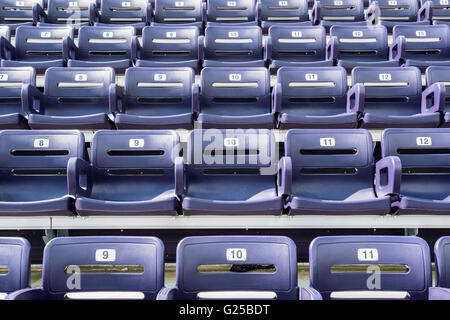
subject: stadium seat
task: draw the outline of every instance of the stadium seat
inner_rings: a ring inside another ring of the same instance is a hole
[[[380,179],[377,183],[377,189],[385,189],[384,193],[392,194],[393,198],[392,208],[397,209],[399,214],[450,214],[450,181],[449,177],[450,169],[450,129],[387,129],[383,132],[381,145],[382,159],[376,169]]]
[[[137,56],[135,65],[139,67],[189,67],[198,72],[203,56],[202,49],[199,45],[199,30],[195,27],[172,25],[146,26],[142,32],[142,48],[138,41]],[[203,38],[200,38],[202,43]]]
[[[333,66],[333,60],[325,60],[326,56],[326,33],[324,28],[320,26],[281,26],[275,25],[270,27],[265,46],[265,59],[269,61],[269,69],[272,74],[276,73],[279,68],[284,66],[301,67],[316,67]]]
[[[85,26],[80,28],[78,38],[78,48],[70,38],[67,44],[69,54],[68,67],[113,67],[117,73],[124,73],[125,69],[131,66],[136,56],[137,37],[135,37],[135,28],[130,26],[120,27],[90,26]]]
[[[90,164],[82,159],[71,158],[68,165],[69,194],[76,198],[75,205],[76,211],[80,216],[109,215],[177,215],[178,201],[176,195],[177,183],[183,185],[183,181],[177,181],[173,157],[179,155],[179,137],[174,131],[134,131],[130,130],[122,131],[100,130],[95,133],[92,142],[92,159]]]
[[[425,103],[427,103],[427,112],[440,112],[442,118],[441,127],[450,127],[450,99],[447,98],[450,97],[450,67],[440,66],[431,66],[426,69],[426,84],[429,89],[427,91],[431,93],[426,98]],[[431,94],[432,87],[441,86],[441,90],[433,90],[440,95]],[[433,107],[429,108],[429,105],[433,103],[434,102]],[[437,103],[432,100],[438,100]],[[440,83],[442,84],[435,84]]]
[[[421,101],[431,94],[439,94],[440,88],[436,86],[422,93],[421,73],[419,69],[415,67],[395,67],[387,68],[355,67],[352,72],[352,82],[353,86],[352,91],[349,96],[349,107],[350,111],[359,113],[361,118],[361,124],[362,128],[379,129],[394,127],[438,127],[440,120],[440,116],[438,112],[430,112],[435,109],[435,105],[428,107]],[[439,102],[436,99],[435,104]]]
[[[43,0],[23,0],[19,1],[13,0],[2,0],[0,8],[0,24],[3,25],[9,26],[9,27],[13,34],[17,27],[26,25],[30,26],[36,24],[37,20],[38,6],[44,7]]]
[[[356,112],[347,112],[347,74],[344,68],[338,67],[323,67],[319,68],[309,67],[298,68],[294,67],[282,67],[277,74],[277,82],[272,92],[273,99],[272,99],[274,111],[278,115],[277,126],[283,129],[290,128],[356,128],[358,123]]]
[[[450,300],[450,236],[445,236],[438,239],[435,244],[434,249],[436,269],[436,277],[437,283],[436,287],[429,287],[429,300]]]
[[[450,28],[446,25],[435,25],[433,26],[395,26],[393,32],[393,37],[395,41],[391,48],[390,58],[408,66],[415,66],[421,69],[423,73],[428,66],[436,65],[439,66],[450,66]]]
[[[39,91],[36,87],[29,85],[22,96],[24,112],[28,113],[28,124],[33,129],[71,129],[90,130],[114,128],[113,122],[108,115],[117,111],[116,98],[117,87],[114,83],[114,69],[106,68],[49,68],[45,74],[44,92]]]
[[[0,216],[72,216],[72,199],[68,193],[67,175],[66,174],[68,161],[72,157],[82,158],[84,154],[84,138],[80,131],[49,131],[5,130],[0,132],[0,139],[2,150],[0,161],[0,173],[2,177],[0,185]]]
[[[323,25],[328,31],[332,25],[340,25],[365,26],[367,21],[364,21],[364,7],[363,0],[342,0],[338,1],[332,0],[315,0],[311,15],[312,25]]]
[[[24,289],[30,286],[30,243],[25,238],[13,237],[0,237],[0,301],[6,298],[8,294],[21,289]]]
[[[152,4],[146,0],[129,0],[125,1],[119,0],[101,0],[100,10],[98,12],[98,17],[95,26],[102,26],[106,27],[117,26],[133,26],[139,34],[143,27],[150,24],[152,19]]]
[[[207,26],[214,25],[218,25],[220,26],[225,23],[230,24],[237,24],[243,26],[245,25],[250,26],[258,26],[257,7],[257,1],[253,0],[236,0],[232,1],[224,0],[208,0],[206,3],[206,16]]]
[[[0,129],[27,129],[28,127],[25,115],[22,110],[22,92],[26,89],[24,89],[28,84],[35,85],[35,72],[33,68],[29,67],[20,67],[14,68],[0,68]]]
[[[184,238],[178,245],[176,257],[177,261],[176,288],[163,288],[157,298],[159,300],[249,300],[255,299],[270,300],[299,300],[299,290],[297,282],[297,255],[295,243],[289,238],[281,236],[200,236]]]
[[[220,26],[210,26],[205,29],[204,46],[204,56],[203,67],[263,67],[265,64],[263,57],[262,30],[256,26],[245,26],[227,25],[226,27]]]
[[[154,19],[152,25],[167,25],[169,24],[185,26],[196,26],[201,32],[203,29],[203,23],[205,4],[200,0],[186,0],[182,1],[170,0],[155,0]]]
[[[125,88],[123,96],[119,96],[118,111],[115,117],[115,125],[119,129],[192,129],[193,125],[193,114],[198,110],[198,86],[195,82],[195,75],[192,69],[188,68],[140,68],[134,67],[127,69],[125,76]]]
[[[273,128],[275,121],[274,113],[271,109],[270,82],[269,73],[266,68],[204,68],[201,72],[201,85],[199,99],[199,109],[197,119],[198,123],[204,128]]]
[[[433,25],[434,24],[445,24],[450,25],[450,10],[449,12],[450,5],[450,1],[448,0],[421,0],[420,2],[422,6],[427,2],[431,2],[430,7],[430,19]]]
[[[258,16],[264,33],[267,33],[268,29],[273,25],[286,25],[296,27],[294,26],[310,25],[308,10],[308,0],[288,0],[286,1],[272,0],[257,1],[258,9]]]
[[[44,253],[42,271],[42,288],[31,288],[15,291],[6,298],[12,300],[115,300],[119,299],[134,300],[154,300],[164,284],[164,246],[158,238],[152,237],[108,236],[85,236],[83,237],[60,237],[52,239],[44,248]]]
[[[280,160],[281,176],[279,173],[278,189],[287,199],[287,205],[290,209],[290,214],[336,214],[347,215],[358,214],[362,215],[373,214],[386,214],[390,212],[391,202],[389,195],[380,196],[374,192],[374,173],[375,169],[373,154],[372,138],[369,132],[363,129],[341,130],[324,129],[319,131],[314,129],[292,129],[287,132],[285,142],[285,157]]]
[[[278,215],[282,214],[283,204],[282,196],[277,194],[276,183],[276,164],[278,159],[273,132],[264,129],[236,130],[201,130],[197,129],[190,132],[188,139],[187,154],[187,163],[184,169],[184,176],[185,182],[182,206],[185,215],[201,214],[199,215]]]
[[[81,26],[89,25],[93,23],[95,19],[96,8],[95,1],[91,0],[79,0],[75,1],[67,0],[48,0],[48,5],[47,14],[39,5],[38,20],[39,18],[38,26],[46,26],[50,25],[58,26],[67,24],[71,26],[75,29],[76,33]]]
[[[399,60],[388,60],[389,56],[388,37],[386,28],[383,26],[362,26],[358,27],[337,25],[330,28],[330,38],[327,50],[327,60],[332,60],[339,66],[343,67],[350,72],[355,66],[380,67],[399,67]]]
[[[432,283],[432,274],[429,248],[427,243],[419,237],[407,236],[327,236],[315,238],[311,243],[309,250],[310,274],[311,286],[321,294],[324,300],[427,300],[428,290]],[[352,272],[345,272],[343,266],[351,268]]]
[[[15,36],[15,48],[8,42],[4,42],[5,58],[1,60],[1,67],[33,67],[37,73],[44,73],[47,68],[52,67],[64,67],[68,54],[64,44],[69,40],[73,41],[74,32],[72,27],[68,26],[54,27],[21,26],[17,28]]]

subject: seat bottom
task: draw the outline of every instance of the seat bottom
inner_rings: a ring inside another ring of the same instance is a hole
[[[398,67],[400,63],[396,60],[387,61],[371,61],[373,62],[365,61],[360,61],[341,59],[343,60],[338,60],[338,61],[337,65],[342,67],[346,69],[347,71],[351,71],[354,67],[360,67],[358,66],[365,67]]]
[[[79,60],[69,59],[67,63],[68,67],[110,67],[114,69],[116,73],[124,73],[127,68],[132,66],[132,63],[130,59],[115,60],[105,61],[91,61]]]
[[[115,124],[118,129],[193,129],[193,121],[191,113],[181,114],[166,116],[146,116],[132,115],[120,113],[115,115]]]
[[[18,113],[11,113],[13,114],[8,114],[0,115],[0,130],[7,129],[28,129],[27,121],[23,115]]]
[[[187,67],[192,68],[197,74],[199,70],[199,61],[197,60],[174,61],[155,61],[143,59],[137,59],[135,63],[136,67],[152,67],[157,68],[162,67],[160,68],[175,67]]]
[[[423,60],[407,59],[404,64],[406,66],[414,66],[418,68],[423,72],[430,66],[450,66],[450,60]]]
[[[397,201],[392,204],[393,206],[398,207],[398,214],[432,214],[437,215],[441,214],[445,215],[450,214],[450,194],[447,200],[435,200],[416,198],[415,197],[401,196],[400,201]]]
[[[407,116],[395,116],[389,115],[381,116],[370,113],[365,113],[362,121],[361,128],[373,129],[396,128],[435,128],[439,126],[440,120],[440,113],[418,114]]]
[[[25,60],[6,60],[2,59],[1,62],[1,66],[4,67],[33,67],[36,71],[38,73],[44,73],[46,69],[50,68],[51,67],[64,67],[66,62],[62,59],[47,60],[43,61]]]
[[[258,114],[247,116],[240,115],[232,116],[228,116],[212,114],[200,113],[197,120],[201,124],[203,128],[243,128],[261,128],[274,129],[274,114],[270,113],[266,114]]]
[[[332,60],[307,61],[296,61],[276,60],[272,60],[269,66],[269,71],[270,69],[271,74],[275,74],[278,70],[280,68],[285,66],[288,67],[323,67],[332,66],[334,65]]]
[[[114,125],[107,115],[108,114],[101,113],[97,114],[88,115],[72,116],[51,116],[36,114],[30,114],[28,120],[29,126],[33,129],[76,129],[85,130],[108,129],[113,129]]]
[[[7,202],[0,201],[0,216],[73,216],[72,207],[73,209],[72,199],[68,194],[59,198],[36,201]]]
[[[203,67],[265,67],[265,62],[262,60],[241,61],[225,61],[207,60],[207,59],[203,61]]]
[[[286,113],[282,113],[279,118],[279,125],[280,129],[305,128],[324,128],[322,129],[331,128],[356,128],[358,123],[357,114],[355,113],[345,113],[327,116],[320,116],[298,115]]]

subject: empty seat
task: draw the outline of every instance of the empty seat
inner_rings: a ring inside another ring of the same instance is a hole
[[[436,287],[429,287],[429,300],[450,300],[450,236],[445,236],[438,239],[435,244],[434,249],[436,269]]]
[[[339,214],[343,215],[360,214],[389,214],[391,201],[388,195],[377,195],[374,191],[374,175],[375,169],[373,155],[372,137],[368,131],[362,129],[344,130],[326,130],[293,129],[288,131],[285,141],[285,157],[280,160],[281,178],[278,182],[278,190],[289,199],[287,205],[290,209],[290,214]]]
[[[158,238],[152,237],[110,236],[86,236],[84,237],[59,237],[53,239],[44,247],[42,287],[20,290],[7,297],[12,300],[115,300],[119,299],[150,300],[155,299],[164,284],[164,246]]]
[[[23,0],[19,1],[13,0],[3,0],[0,7],[0,24],[9,26],[13,33],[17,27],[25,25],[34,25],[37,21],[37,15],[38,11],[37,7],[39,6],[43,7],[44,5],[42,0]]]
[[[228,129],[226,130],[195,130],[191,131],[188,138],[187,157],[188,161],[184,171],[185,182],[182,206],[185,215],[199,214],[208,215],[245,215],[262,214],[281,215],[283,204],[282,196],[277,194],[276,183],[276,165],[278,158],[276,154],[274,135],[271,131],[262,129],[245,131]]]
[[[297,255],[295,243],[289,238],[280,236],[202,236],[184,238],[177,246],[177,269],[176,286],[172,288],[164,288],[157,297],[158,300],[246,300],[250,299],[279,300],[299,300],[299,290],[297,282]]]
[[[146,25],[150,24],[152,17],[152,6],[150,2],[146,0],[129,0],[125,1],[119,0],[101,0],[98,21],[94,24],[97,26],[131,26],[135,28],[139,31]]]
[[[308,10],[308,0],[289,0],[285,1],[273,0],[265,0],[261,1],[258,1],[258,16],[264,33],[273,25],[286,25],[293,26],[310,25]]]
[[[84,145],[84,136],[78,131],[49,131],[5,130],[0,132],[0,138],[2,149],[0,160],[0,173],[2,177],[0,185],[0,216],[44,216],[67,215],[72,216],[72,198],[68,193],[67,174],[67,163],[71,157],[83,157]]]
[[[253,0],[237,0],[233,1],[223,0],[210,0],[206,2],[206,12],[207,26],[227,23],[228,24],[250,25],[254,26],[258,25],[257,10],[257,1]]]
[[[159,25],[145,27],[142,32],[142,47],[137,43],[138,46],[137,57],[135,65],[139,67],[188,67],[193,68],[197,73],[199,68],[202,57],[201,51],[199,47],[199,29],[192,26],[181,27],[183,26],[173,26]]]
[[[70,160],[68,166],[69,192],[76,199],[75,204],[76,212],[81,216],[106,215],[173,215],[177,214],[178,202],[175,191],[177,182],[183,186],[183,181],[177,181],[173,158],[179,154],[179,137],[174,131],[117,131],[101,130],[96,132],[93,138],[91,163],[78,159]],[[88,181],[83,185],[83,180]]]
[[[25,114],[22,109],[22,92],[26,89],[24,89],[28,84],[35,85],[35,72],[33,68],[29,67],[20,67],[14,68],[0,68],[0,129],[23,129],[28,128],[27,121],[25,117]]]
[[[395,26],[393,32],[393,37],[395,41],[391,49],[391,58],[405,64],[407,66],[414,66],[419,67],[423,72],[429,66],[435,65],[442,66],[450,66],[450,27],[445,25],[433,26]]]
[[[68,53],[63,43],[68,42],[67,38],[73,41],[74,32],[71,26],[52,27],[21,26],[17,28],[15,38],[15,48],[10,43],[6,43],[4,48],[7,52],[5,58],[1,62],[1,67],[33,67],[39,73],[43,73],[48,67],[63,67],[66,62]]]
[[[349,71],[356,66],[385,67],[392,67],[399,66],[399,61],[395,60],[389,61],[389,51],[387,29],[383,26],[361,26],[357,27],[336,25],[331,27],[330,32],[330,37],[327,53],[327,59],[335,61],[336,64],[345,68]]]
[[[201,73],[201,83],[197,121],[201,124],[203,128],[274,128],[274,113],[271,109],[270,84],[270,79],[269,74],[266,68],[204,68]]]
[[[428,295],[428,289],[432,284],[432,274],[429,248],[427,243],[419,237],[405,236],[328,236],[315,238],[311,243],[309,250],[310,276],[311,286],[321,294],[324,299],[329,300],[365,299],[374,300],[426,300]]]
[[[445,24],[449,25],[450,23],[450,1],[448,0],[421,0],[420,2],[422,6],[427,2],[431,2],[430,5],[430,17],[429,17],[433,25],[434,24]]]
[[[377,168],[381,180],[377,182],[377,187],[381,186],[386,189],[385,193],[392,194],[394,201],[391,206],[398,209],[399,214],[450,214],[450,129],[386,129],[382,135],[382,155],[385,159]]]
[[[29,114],[28,123],[32,129],[70,129],[91,130],[113,128],[113,122],[108,115],[116,111],[116,95],[117,89],[114,83],[114,71],[110,68],[49,68],[45,74],[44,93],[30,85],[24,96],[24,111]]]
[[[279,68],[284,66],[313,67],[333,66],[333,60],[326,60],[326,32],[324,28],[320,26],[281,26],[275,25],[270,27],[265,46],[265,57],[269,62],[269,68],[271,73],[276,73]]]
[[[188,68],[139,68],[135,67],[127,69],[125,76],[125,88],[124,93],[118,104],[118,112],[115,117],[115,121],[117,129],[192,129],[193,125],[193,114],[198,110],[198,86],[195,82],[195,75],[192,69]]]
[[[49,24],[54,25],[63,25],[67,24],[73,27],[77,30],[82,26],[88,25],[93,23],[95,19],[95,13],[97,9],[94,0],[79,0],[75,1],[67,0],[48,0],[48,5],[47,14],[40,6],[39,15],[39,26],[44,26]]]
[[[204,56],[203,67],[231,67],[235,66],[250,67],[262,67],[265,63],[263,57],[262,30],[256,26],[243,26],[227,25],[226,27],[220,26],[210,26],[205,29],[204,46]]]
[[[182,1],[170,0],[155,0],[154,17],[153,25],[165,24],[164,25],[169,24],[187,26],[195,26],[202,31],[203,27],[204,3],[200,0],[186,0]]]
[[[433,106],[427,109],[428,112],[440,112],[442,115],[442,120],[441,127],[445,127],[449,128],[450,126],[450,67],[440,66],[432,66],[426,69],[426,81],[427,87],[429,87],[428,91],[430,91],[430,87],[435,86],[439,86],[435,83],[441,83],[446,89],[442,88],[440,93],[436,96],[430,94],[427,98],[427,104],[430,104],[434,102]],[[442,95],[440,99],[439,96],[444,94],[445,91],[445,97]],[[437,103],[433,101],[433,99],[438,100]]]
[[[279,127],[283,129],[290,128],[356,128],[357,124],[357,112],[347,112],[347,74],[344,68],[338,67],[323,67],[319,68],[309,67],[298,68],[294,67],[282,67],[277,74],[277,83],[273,90],[273,107],[275,112],[278,116],[277,122]]]
[[[69,58],[68,63],[68,67],[110,67],[114,68],[116,72],[120,73],[124,72],[126,68],[132,66],[132,62],[135,58],[137,38],[135,36],[135,28],[130,26],[120,27],[88,26],[80,27],[78,38],[78,48],[73,41],[68,41]]]
[[[30,266],[30,243],[25,238],[13,237],[0,237],[0,300],[5,299],[8,294],[18,290],[24,289],[30,286],[30,277],[31,273]]]
[[[359,113],[362,121],[361,126],[365,128],[378,129],[393,127],[437,127],[440,122],[440,117],[439,113],[428,111],[422,101],[422,97],[426,97],[429,93],[428,91],[422,94],[421,71],[415,67],[399,67],[385,68],[355,67],[352,72],[352,83],[355,88],[350,96],[350,110]]]
[[[366,21],[364,21],[364,7],[363,0],[342,0],[338,1],[332,0],[315,0],[311,15],[312,24],[317,25],[323,25],[328,31],[331,26],[341,24],[346,24],[354,26],[362,26],[366,25]]]

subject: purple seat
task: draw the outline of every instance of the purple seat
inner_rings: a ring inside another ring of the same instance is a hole
[[[311,286],[320,293],[325,300],[334,299],[361,299],[379,300],[396,299],[427,300],[428,290],[432,283],[432,274],[429,248],[427,243],[419,237],[403,236],[328,236],[315,238],[311,243],[309,250],[310,276]]]
[[[344,0],[340,1],[330,0],[316,0],[312,9],[311,20],[313,25],[321,25],[326,28],[327,32],[333,25],[340,25],[363,26],[367,25],[365,20],[364,22],[364,5],[363,0]]]
[[[30,277],[31,273],[30,266],[30,244],[25,238],[13,237],[0,237],[0,265],[5,272],[0,273],[0,301],[6,298],[7,294],[30,286]]]
[[[127,69],[125,76],[125,89],[123,96],[119,96],[118,111],[115,116],[115,123],[117,128],[122,129],[192,129],[193,125],[193,114],[198,110],[198,86],[195,82],[195,75],[192,69],[188,68],[140,68],[135,67]]]
[[[222,300],[263,299],[292,300],[299,300],[299,290],[297,282],[297,257],[295,243],[289,238],[281,236],[202,236],[185,238],[177,245],[177,260],[176,287],[163,289],[158,296],[158,300]],[[256,269],[261,271],[252,272]]]
[[[79,0],[75,1],[67,0],[48,0],[47,14],[43,9],[43,7],[39,6],[38,15],[39,21],[37,26],[54,26],[69,25],[73,27],[76,33],[81,26],[89,25],[94,22],[97,9],[95,1],[89,0]]]
[[[151,25],[161,25],[168,26],[166,25],[192,26],[196,26],[201,32],[202,30],[206,3],[201,0],[186,0],[182,1],[170,0],[155,0],[154,15],[154,20]]]
[[[386,159],[382,159],[377,167],[377,175],[380,179],[377,183],[377,189],[385,188],[384,193],[392,195],[395,201],[391,204],[394,209],[398,208],[398,214],[450,214],[450,181],[449,177],[450,169],[450,129],[438,128],[440,129],[386,129],[383,133],[381,142],[382,156]]]
[[[437,25],[441,24],[445,24],[450,25],[450,13],[448,9],[450,8],[450,2],[447,0],[421,0],[420,2],[421,6],[425,5],[426,2],[431,2],[430,7],[430,17],[429,17],[432,23]]]
[[[307,130],[293,129],[288,131],[285,141],[285,157],[280,160],[280,166],[281,174],[278,181],[278,192],[284,195],[287,199],[287,206],[290,210],[290,214],[339,214],[343,215],[360,214],[389,214],[391,201],[388,195],[381,195],[374,193],[374,166],[372,138],[369,132],[363,129],[343,130]]]
[[[49,68],[45,74],[44,92],[42,93],[34,86],[28,85],[22,96],[24,112],[28,113],[28,124],[33,129],[71,129],[90,130],[114,128],[114,123],[108,116],[117,111],[116,100],[118,89],[114,82],[114,70],[110,68]]]
[[[2,0],[0,8],[0,24],[3,25],[9,26],[13,34],[17,28],[17,27],[26,25],[30,26],[36,24],[38,17],[37,15],[38,11],[38,6],[44,7],[43,0],[24,0],[20,1],[12,0]]]
[[[172,155],[178,155],[179,139],[177,133],[170,131],[122,131],[100,130],[93,136],[91,163],[78,159],[70,159],[68,166],[69,193],[76,199],[75,206],[77,213],[81,215],[175,215],[179,206],[176,194],[176,184],[184,182],[176,180],[176,174]]]
[[[344,68],[338,67],[320,67],[322,68],[308,67],[299,68],[295,67],[282,67],[277,74],[277,83],[272,91],[274,112],[278,115],[278,126],[283,129],[288,128],[356,128],[358,121],[356,112],[347,112],[347,74]]]
[[[86,236],[84,237],[61,237],[53,239],[44,247],[42,287],[19,290],[9,295],[6,299],[15,300],[36,300],[93,299],[140,299],[153,300],[164,285],[164,244],[156,237],[102,236]]]
[[[220,26],[224,24],[232,24],[244,26],[257,26],[258,22],[257,1],[253,0],[237,0],[233,1],[221,0],[208,0],[206,3],[206,18],[207,26],[217,25]]]
[[[68,192],[67,171],[67,165],[70,157],[82,158],[84,154],[84,136],[78,131],[5,130],[0,132],[0,141],[2,148],[2,153],[0,159],[0,176],[0,216],[73,216],[72,210],[73,204],[72,199]]]
[[[446,236],[438,239],[435,244],[434,249],[436,267],[436,271],[437,281],[436,287],[429,287],[429,300],[450,300],[450,236]]]
[[[94,26],[112,27],[110,26],[130,26],[136,29],[139,34],[144,26],[149,25],[152,19],[152,6],[150,2],[146,0],[129,0],[125,1],[119,0],[101,0],[100,10],[97,13],[97,21]]]
[[[202,128],[273,128],[275,120],[274,113],[271,109],[270,82],[269,74],[266,68],[208,68],[203,69],[201,73],[201,84],[199,100],[200,104],[197,119],[198,123],[202,125]]]
[[[311,25],[311,21],[309,21],[308,6],[308,0],[290,0],[286,1],[272,0],[257,1],[258,17],[264,33],[266,33],[272,25],[285,25],[293,27],[305,25]]]
[[[440,95],[429,95],[426,100],[427,106],[434,103],[434,107],[430,108],[427,108],[427,111],[432,112],[437,112],[441,113],[441,127],[450,128],[450,66],[431,66],[426,69],[426,84],[429,92],[432,87],[441,86]],[[438,103],[434,102],[433,99],[438,101]]]
[[[189,133],[187,152],[188,163],[184,168],[185,183],[182,204],[184,215],[191,215],[196,214],[205,215],[278,215],[282,214],[283,202],[281,195],[277,194],[275,176],[277,159],[273,132],[263,129],[246,131],[226,129],[222,130],[194,130]],[[215,143],[211,144],[212,138]]]
[[[421,71],[415,67],[355,67],[352,72],[352,88],[349,94],[349,107],[350,111],[359,113],[361,120],[361,128],[379,129],[399,127],[407,128],[412,127],[438,127],[440,122],[440,116],[438,112],[434,112],[438,99],[434,102],[433,106],[427,106],[424,102],[428,96],[435,94],[439,96],[441,88],[439,86],[435,86],[422,92]]]

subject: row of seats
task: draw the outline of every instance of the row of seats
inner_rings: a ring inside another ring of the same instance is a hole
[[[166,26],[144,26],[141,45],[137,38],[133,27],[100,27],[84,26],[79,30],[78,45],[75,44],[73,27],[23,26],[17,28],[14,47],[10,41],[10,30],[6,27],[0,27],[0,46],[1,66],[6,67],[31,66],[40,74],[50,67],[113,67],[116,72],[123,73],[125,69],[133,65],[143,67],[192,67],[197,73],[202,67],[264,67],[267,63],[272,74],[283,66],[304,66],[313,67],[338,65],[345,67],[348,71],[357,66],[393,67],[402,65],[419,67],[423,71],[429,66],[450,66],[450,25],[422,26],[395,26],[393,32],[394,42],[388,47],[387,29],[383,26],[332,26],[330,33],[330,40],[326,44],[326,32],[322,26],[272,26],[266,42],[263,46],[262,30],[256,26],[241,26],[231,25],[226,28],[215,26],[206,27],[205,36],[200,36],[198,28],[194,27]]]
[[[76,131],[45,131],[5,130],[0,133],[0,173],[2,177],[0,188],[0,216],[47,216],[142,215],[253,215],[308,214],[321,215],[450,214],[450,129],[386,129],[382,136],[382,159],[374,163],[372,139],[370,133],[363,129],[318,130],[292,129],[286,135],[284,156],[279,160],[279,152],[272,133],[267,130],[213,130],[193,130],[188,137],[187,152],[181,158],[179,139],[175,131],[98,131],[93,137],[90,162],[85,154],[83,134]]]
[[[73,129],[86,130],[109,129],[192,129],[194,125],[203,128],[354,128],[359,127],[377,129],[396,127],[450,127],[449,97],[450,67],[436,67],[427,68],[427,88],[422,92],[420,69],[413,67],[356,67],[352,72],[352,87],[348,91],[346,70],[341,67],[283,67],[279,69],[276,85],[271,92],[269,71],[264,68],[223,68],[207,67],[201,71],[200,87],[196,84],[193,70],[189,68],[148,68],[132,67],[126,70],[124,91],[114,82],[115,74],[112,68],[52,67],[46,71],[43,93],[35,87],[35,74],[33,68],[21,67],[10,67],[0,68],[0,129]]]
[[[224,300],[261,299],[293,300],[352,299],[450,300],[450,237],[441,237],[434,246],[437,274],[437,286],[432,288],[432,274],[429,245],[420,237],[384,236],[336,236],[318,237],[311,242],[309,251],[310,279],[311,287],[298,288],[297,253],[295,244],[290,238],[279,236],[215,236],[189,237],[180,241],[177,248],[176,285],[171,288],[164,287],[164,245],[158,238],[152,237],[75,237],[55,238],[45,246],[42,269],[43,281],[41,288],[29,288],[30,274],[30,246],[27,240],[22,238],[0,238],[0,264],[10,272],[0,277],[0,289],[7,300],[114,299],[203,300],[218,299]],[[342,266],[349,268],[353,271],[348,273]]]

